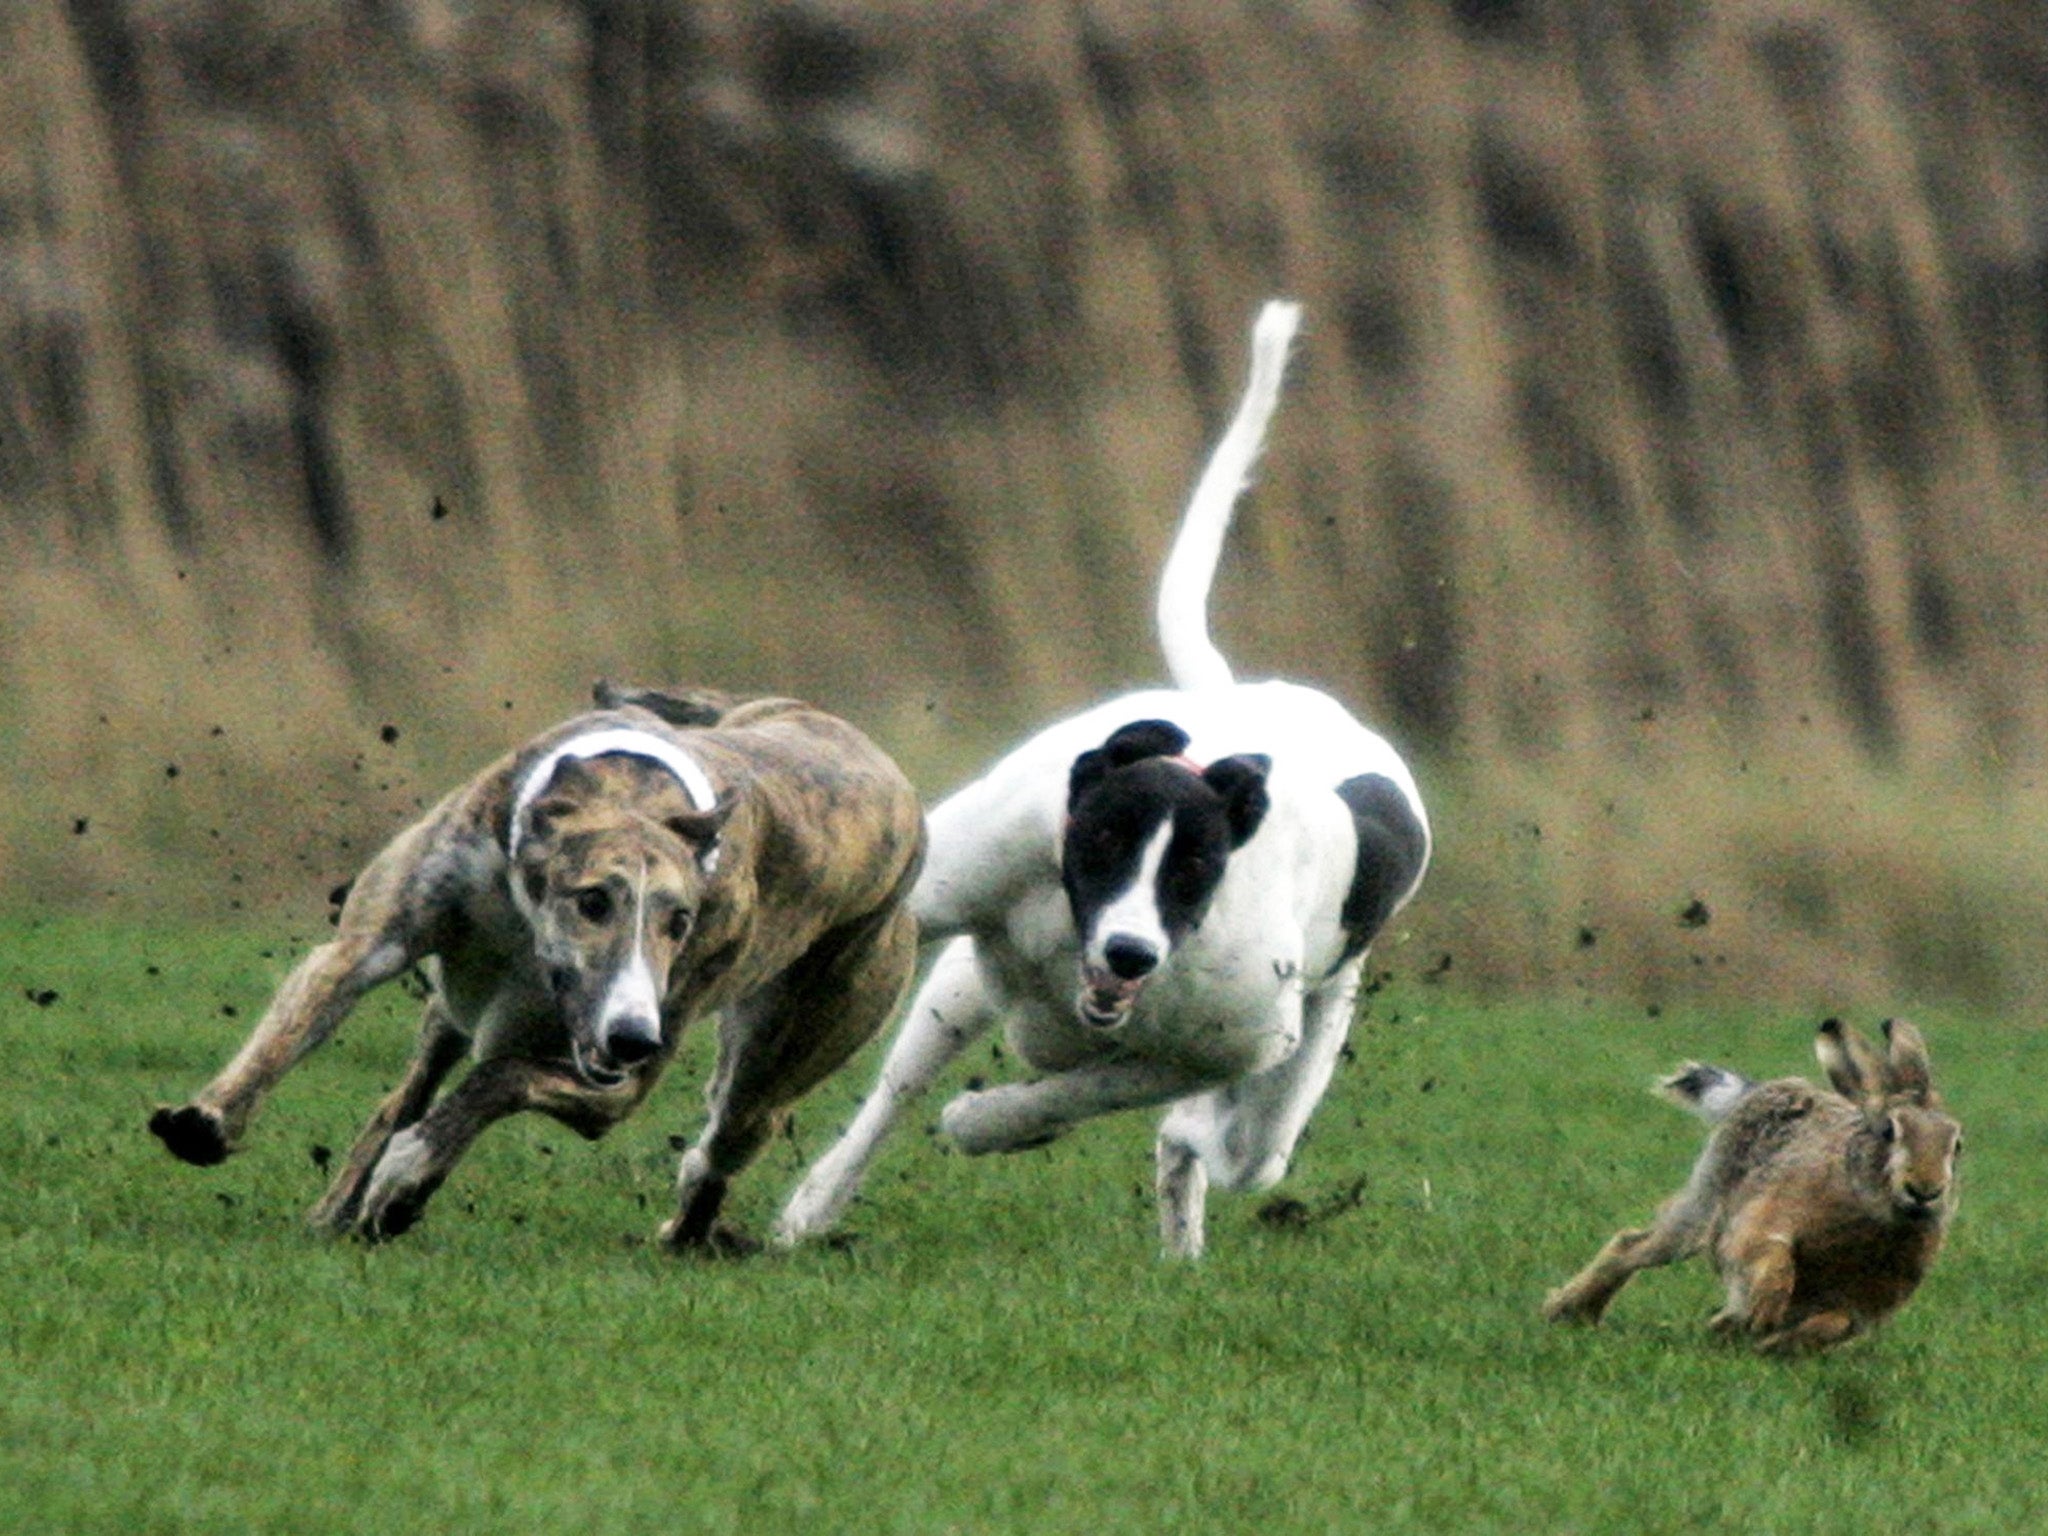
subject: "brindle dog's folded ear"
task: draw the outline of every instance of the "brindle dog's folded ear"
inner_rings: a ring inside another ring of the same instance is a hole
[[[556,820],[577,810],[585,797],[598,786],[598,780],[583,759],[565,756],[559,762],[534,801],[526,810],[524,837],[531,843],[548,838]]]
[[[700,866],[707,874],[715,871],[721,846],[721,834],[736,804],[735,797],[729,794],[720,798],[713,808],[707,811],[675,812],[663,818],[663,824],[694,851]]]

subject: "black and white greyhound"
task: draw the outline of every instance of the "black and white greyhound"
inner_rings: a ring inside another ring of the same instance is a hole
[[[1395,750],[1324,693],[1286,682],[1239,683],[1207,633],[1206,604],[1226,532],[1276,405],[1300,307],[1272,301],[1256,321],[1248,391],[1196,489],[1164,571],[1156,616],[1173,689],[1128,693],[1042,731],[929,813],[930,854],[909,900],[926,939],[947,941],[886,1057],[878,1083],[843,1136],[808,1172],[778,1221],[777,1239],[794,1244],[840,1218],[890,1123],[961,1050],[1000,1019],[1012,1048],[1039,1077],[961,1094],[943,1108],[941,1130],[970,1155],[1038,1146],[1093,1115],[1168,1104],[1156,1147],[1161,1236],[1167,1253],[1194,1258],[1202,1251],[1206,1185],[1257,1191],[1277,1182],[1329,1080],[1352,1020],[1368,944],[1418,887],[1431,851],[1429,827],[1412,777]]]

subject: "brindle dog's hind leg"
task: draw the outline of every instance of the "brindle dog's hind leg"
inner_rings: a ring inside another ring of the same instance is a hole
[[[316,1229],[334,1233],[346,1232],[356,1219],[369,1176],[395,1133],[410,1127],[424,1116],[443,1080],[468,1052],[469,1038],[458,1029],[442,1000],[437,995],[427,1003],[416,1051],[404,1077],[363,1127],[333,1183],[308,1215],[308,1223]]]
[[[729,1009],[720,1024],[719,1058],[707,1095],[710,1113],[702,1133],[682,1158],[678,1174],[678,1211],[662,1227],[659,1240],[673,1250],[710,1246],[728,1183],[787,1122],[789,1106],[846,1062],[892,1015],[915,970],[916,926],[906,907],[893,906],[830,934],[776,981]]]

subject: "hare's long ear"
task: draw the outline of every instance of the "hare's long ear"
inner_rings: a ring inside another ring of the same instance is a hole
[[[1887,1019],[1883,1026],[1889,1055],[1885,1067],[1885,1085],[1888,1093],[1926,1104],[1932,1095],[1931,1066],[1925,1042],[1915,1025],[1902,1018]]]
[[[1880,1095],[1884,1085],[1884,1063],[1866,1041],[1852,1028],[1834,1017],[1819,1025],[1815,1045],[1816,1054],[1832,1085],[1844,1096],[1859,1102]]]

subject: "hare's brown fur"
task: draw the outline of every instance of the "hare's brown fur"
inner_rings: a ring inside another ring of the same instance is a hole
[[[1542,1310],[1551,1321],[1597,1322],[1614,1295],[1639,1271],[1708,1251],[1726,1287],[1726,1303],[1709,1324],[1718,1332],[1748,1334],[1764,1352],[1791,1353],[1828,1348],[1881,1323],[1911,1296],[1941,1248],[1956,1202],[1954,1167],[1962,1133],[1932,1088],[1924,1041],[1904,1019],[1886,1022],[1887,1053],[1877,1053],[1852,1030],[1831,1019],[1820,1028],[1815,1047],[1834,1090],[1793,1077],[1705,1094],[1700,1083],[1741,1084],[1732,1073],[1694,1066],[1665,1081],[1666,1093],[1717,1123],[1685,1187],[1664,1203],[1650,1227],[1617,1233],[1582,1271],[1548,1297]]]

